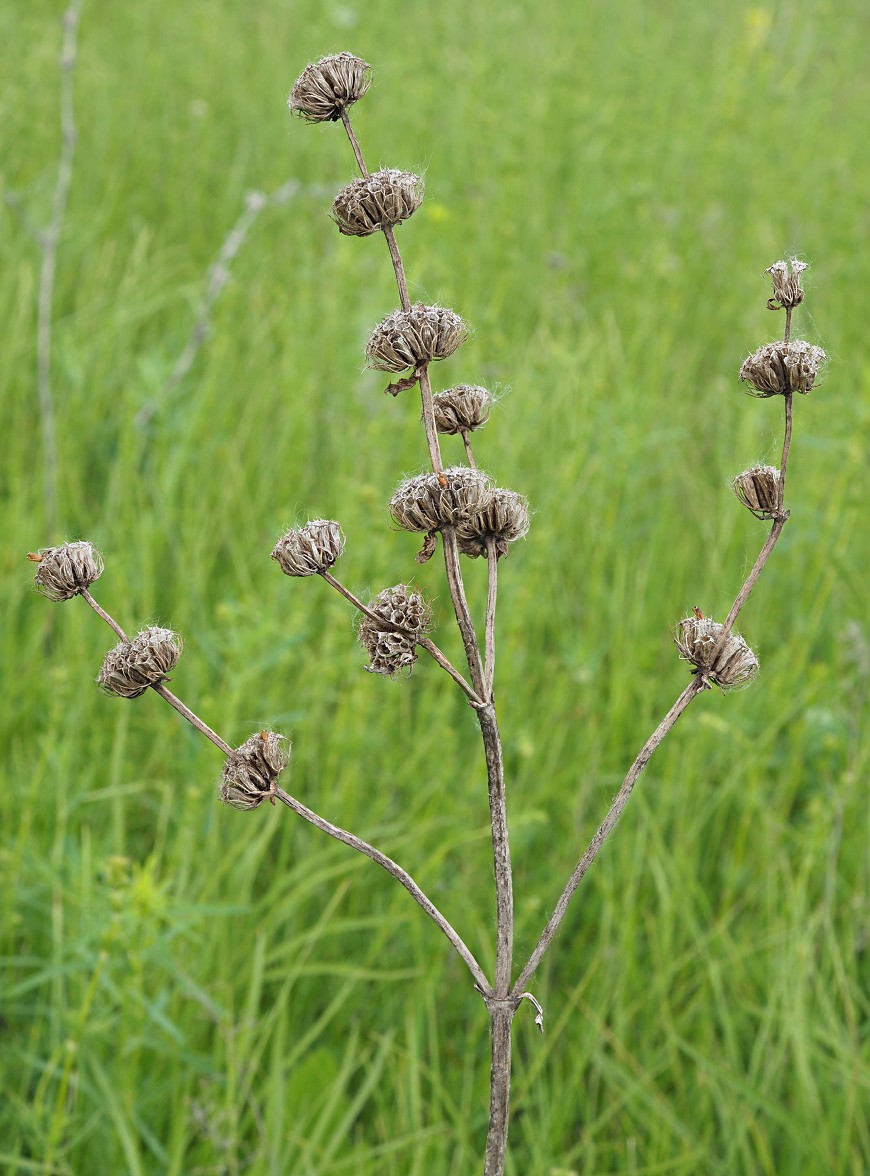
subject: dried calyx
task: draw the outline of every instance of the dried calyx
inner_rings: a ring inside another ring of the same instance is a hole
[[[780,341],[766,344],[747,357],[740,370],[739,378],[750,385],[754,395],[762,398],[795,393],[807,394],[814,386],[818,375],[827,357],[823,349],[802,340],[795,340],[788,342]]]
[[[489,419],[492,402],[492,395],[483,387],[462,384],[438,393],[433,397],[434,417],[437,431],[442,434],[453,434],[474,431],[483,427]]]
[[[234,808],[247,811],[255,809],[265,800],[271,799],[274,804],[278,778],[288,763],[290,748],[284,737],[268,730],[262,730],[246,740],[227,761],[222,774],[220,796],[222,802]]]
[[[732,482],[732,488],[739,501],[748,508],[755,517],[761,520],[774,519],[781,510],[780,471],[775,467],[767,465],[756,465],[738,475]]]
[[[772,298],[768,302],[769,308],[773,310],[784,309],[792,309],[802,302],[805,295],[801,283],[801,274],[808,268],[808,264],[797,259],[793,258],[788,260],[781,260],[776,262],[764,272],[771,275],[774,293]]]
[[[708,680],[726,690],[748,683],[758,672],[759,662],[743,637],[731,632],[720,645],[724,626],[708,617],[694,615],[680,620],[674,639],[682,659],[692,664],[697,672],[703,673]]]
[[[377,619],[364,615],[359,628],[359,639],[369,655],[370,663],[366,668],[372,674],[393,675],[401,670],[412,666],[417,657],[417,639],[425,635],[431,626],[431,609],[421,594],[413,591],[406,584],[398,584],[379,593],[368,607]],[[397,631],[397,625],[403,632]]]
[[[421,178],[414,174],[392,169],[385,169],[364,177],[355,179],[338,193],[332,205],[332,217],[341,232],[346,235],[366,236],[382,229],[395,226],[408,219],[421,205],[423,198],[423,183]]]
[[[39,565],[33,581],[40,592],[52,601],[61,602],[72,598],[99,578],[104,569],[104,562],[99,552],[88,541],[76,541],[45,549],[37,553],[29,553],[28,558]]]
[[[509,544],[524,537],[529,529],[529,515],[527,499],[517,493],[506,489],[496,488],[487,506],[480,512],[459,523],[456,528],[456,536],[459,548],[462,553],[473,558],[487,555],[487,540],[493,540],[496,557],[507,556]]]
[[[305,577],[326,571],[334,565],[344,550],[345,539],[342,529],[336,521],[317,519],[310,521],[302,527],[289,530],[277,542],[271,554],[286,575],[296,577]]]
[[[308,66],[294,83],[288,102],[291,113],[309,122],[338,121],[341,117],[341,113],[365,94],[371,82],[372,70],[368,63],[347,51],[338,54],[327,56]]]
[[[410,369],[415,370],[432,361],[444,359],[452,355],[467,338],[469,331],[460,316],[450,309],[416,303],[407,310],[397,310],[386,317],[373,331],[366,349],[366,362],[370,368],[395,373]]]
[[[156,626],[152,626],[141,631],[131,640],[120,642],[107,654],[97,679],[99,686],[108,693],[131,699],[140,696],[150,687],[158,684],[165,679],[177,663],[182,652],[183,642],[179,635],[170,630]]]
[[[491,501],[493,494],[492,481],[486,473],[476,468],[459,466],[446,469],[440,474],[431,473],[418,475],[405,481],[399,486],[390,502],[390,512],[395,522],[406,530],[426,534],[440,530],[443,526],[455,526],[484,511]]]

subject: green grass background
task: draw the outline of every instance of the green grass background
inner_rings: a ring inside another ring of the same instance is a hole
[[[399,235],[414,296],[454,307],[476,326],[475,338],[436,372],[436,388],[467,380],[507,391],[475,450],[500,483],[528,493],[535,511],[530,537],[502,564],[497,689],[506,752],[517,909],[517,960],[522,963],[633,755],[687,680],[668,628],[693,605],[722,617],[765,535],[727,489],[735,472],[778,453],[782,404],[744,397],[735,377],[743,357],[783,327],[766,309],[765,266],[794,251],[813,263],[795,331],[829,351],[827,382],[797,404],[787,529],[739,624],[764,665],[750,690],[701,696],[654,759],[532,986],[548,1014],[543,1039],[526,1009],[516,1019],[510,1173],[860,1174],[870,1170],[868,747],[862,727],[868,684],[867,391],[869,9],[862,0],[737,3],[490,0],[392,3],[84,2],[75,79],[79,140],[55,288],[53,373],[59,434],[62,529],[46,533],[34,366],[39,247],[8,201],[0,207],[2,622],[0,925],[0,1168],[11,1173],[462,1174],[479,1170],[489,1093],[487,1017],[460,961],[392,879],[278,808],[242,815],[216,803],[221,757],[152,694],[132,704],[103,697],[92,682],[113,637],[80,600],[54,606],[32,592],[27,550],[86,536],[107,558],[96,596],[129,630],[159,620],[187,639],[172,687],[233,744],[267,723],[294,739],[290,791],[406,864],[491,970],[494,923],[484,772],[473,715],[431,661],[397,684],[366,676],[347,606],[321,582],[286,580],[267,556],[281,528],[310,514],[341,519],[349,540],[339,575],[361,593],[412,578],[436,596],[440,642],[459,658],[439,560],[417,569],[415,538],[392,530],[385,507],[397,479],[426,458],[414,395],[384,398],[384,377],[361,370],[366,334],[397,302],[384,243],[341,238],[326,215],[334,191],[354,174],[341,129],[291,122],[283,102],[297,73],[319,55],[349,47],[376,65],[377,79],[354,118],[369,164],[425,170],[427,201]],[[48,223],[58,155],[60,2],[16,0],[0,7],[2,185],[36,226]],[[256,221],[190,376],[142,428],[136,416],[157,397],[192,327],[208,269],[251,189],[270,190],[295,176],[302,193]],[[469,594],[480,610],[485,567],[468,562]]]

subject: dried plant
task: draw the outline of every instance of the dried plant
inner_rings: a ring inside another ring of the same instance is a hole
[[[637,755],[605,817],[564,886],[527,961],[515,976],[513,895],[503,754],[493,694],[498,561],[529,531],[529,505],[520,493],[499,487],[476,465],[468,436],[488,420],[492,399],[485,389],[462,384],[433,395],[429,365],[455,353],[469,335],[460,315],[443,307],[411,304],[394,228],[419,206],[423,190],[413,175],[397,171],[368,172],[347,111],[368,89],[372,70],[365,61],[344,52],[307,67],[294,86],[288,103],[293,113],[310,122],[342,122],[362,175],[337,196],[332,213],[341,233],[362,237],[383,232],[394,269],[400,305],[374,329],[365,354],[370,367],[393,373],[411,372],[387,391],[395,393],[418,385],[431,469],[401,482],[389,505],[396,524],[425,537],[421,559],[433,554],[440,536],[447,584],[467,663],[464,672],[454,667],[430,637],[432,610],[417,590],[403,582],[382,590],[366,605],[332,574],[346,542],[338,521],[315,519],[284,534],[271,554],[288,577],[321,577],[360,613],[359,636],[374,674],[409,673],[421,649],[433,658],[463,691],[477,719],[485,752],[495,886],[496,956],[494,976],[487,975],[457,931],[405,869],[367,842],[325,820],[278,784],[290,752],[283,737],[272,731],[256,732],[234,749],[169,691],[165,682],[181,651],[180,637],[168,630],[150,627],[131,640],[89,592],[104,568],[101,557],[88,542],[70,543],[29,556],[39,564],[35,583],[51,600],[62,601],[79,594],[113,629],[121,641],[108,655],[98,680],[105,689],[131,699],[153,689],[212,741],[226,757],[219,794],[225,804],[247,812],[277,801],[330,836],[370,858],[400,882],[444,934],[467,967],[491,1020],[490,1110],[483,1169],[488,1176],[504,1173],[508,1138],[512,1022],[522,1001],[529,999],[543,1032],[543,1010],[527,988],[566,915],[572,896],[615,825],[649,759],[694,698],[714,685],[726,690],[749,683],[758,672],[759,660],[733,626],[790,516],[784,505],[795,393],[808,394],[826,357],[819,347],[790,338],[792,312],[804,298],[801,261],[778,261],[768,269],[774,285],[769,308],[785,311],[784,339],[760,348],[743,364],[739,375],[760,397],[783,396],[784,434],[779,466],[753,466],[733,480],[734,493],[755,517],[772,523],[755,563],[722,623],[697,610],[677,622],[673,636],[681,658],[692,666],[690,680]],[[475,625],[466,596],[460,555],[486,559],[488,591],[483,624]],[[439,435],[462,435],[468,465],[444,467]]]

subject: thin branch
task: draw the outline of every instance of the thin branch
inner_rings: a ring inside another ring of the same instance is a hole
[[[393,226],[386,226],[382,230],[387,241],[399,293],[402,310],[410,310],[410,301],[406,276],[404,270],[404,266],[395,236],[395,232]]]
[[[105,622],[116,634],[123,641],[129,641],[128,636],[118,623],[105,611],[93,597],[88,590],[84,588],[80,590],[80,594],[89,605]]]
[[[513,955],[514,921],[512,879],[504,772],[504,760],[494,705],[491,703],[477,711],[486,758],[494,870],[496,889],[497,947],[495,996],[504,1000],[509,994]]]
[[[468,462],[471,468],[476,468],[476,463],[473,454],[468,432],[467,430],[460,430]]]
[[[343,107],[340,112],[342,122],[351,145],[360,171],[363,178],[367,178],[369,173],[366,167],[360,147],[354,131],[346,108]]]
[[[235,750],[229,745],[162,683],[153,684],[151,688],[227,756],[235,756]]]
[[[485,626],[485,696],[488,701],[492,701],[495,665],[495,624],[497,597],[498,557],[495,538],[488,534],[485,541],[488,570],[488,589]]]
[[[474,689],[480,698],[486,700],[486,693],[484,675],[477,635],[472,621],[461,574],[458,547],[454,528],[445,526],[441,531],[446,574],[455,615],[462,639]]]

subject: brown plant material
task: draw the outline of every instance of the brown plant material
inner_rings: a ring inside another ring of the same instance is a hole
[[[756,396],[760,398],[797,393],[806,394],[814,387],[817,377],[827,357],[823,349],[802,340],[795,340],[788,342],[780,341],[766,344],[747,357],[740,370],[739,378],[750,386]]]
[[[738,475],[731,484],[735,494],[740,502],[747,507],[754,516],[760,520],[771,520],[779,514],[781,506],[781,484],[779,468],[767,465],[756,465]]]
[[[28,559],[39,564],[34,580],[35,587],[49,599],[56,602],[66,601],[85,590],[100,577],[104,569],[103,558],[89,541],[75,541],[46,549],[36,553],[28,553]]]
[[[420,207],[423,199],[423,180],[415,174],[393,169],[385,169],[364,177],[356,178],[338,193],[332,205],[332,217],[342,234],[361,237],[370,235],[387,227],[394,227],[406,220]]]
[[[461,384],[436,394],[433,398],[433,405],[436,428],[439,433],[450,435],[478,430],[486,424],[489,418],[492,402],[492,395],[484,387]]]
[[[420,593],[414,592],[404,583],[381,591],[368,606],[368,612],[376,616],[364,615],[359,627],[359,638],[371,659],[366,669],[373,674],[394,675],[403,669],[411,667],[417,658],[417,639],[424,636],[431,627],[431,608]]]
[[[791,310],[802,302],[805,295],[801,283],[801,275],[808,267],[807,263],[794,259],[777,261],[764,272],[771,275],[773,285],[774,295],[768,302],[769,309],[774,310],[784,309]]]
[[[307,67],[293,85],[288,101],[290,112],[308,122],[339,121],[343,111],[362,97],[371,85],[372,69],[368,63],[348,52],[324,57]]]
[[[277,780],[289,761],[290,746],[284,737],[268,730],[263,730],[250,737],[228,757],[221,779],[220,800],[231,807],[244,811],[254,810],[268,798],[274,805],[277,791]]]
[[[724,690],[736,688],[749,682],[758,673],[759,661],[742,636],[729,631],[723,642],[725,626],[696,612],[693,616],[682,619],[678,624],[679,633],[674,638],[682,659],[692,664],[697,671]]]
[[[158,685],[165,680],[178,661],[184,645],[179,635],[170,630],[156,626],[152,626],[141,631],[131,640],[120,642],[107,654],[97,679],[99,686],[108,693],[131,699],[143,695],[149,687]]]
[[[392,312],[373,331],[366,349],[366,361],[369,368],[395,373],[418,368],[432,361],[444,359],[452,355],[467,338],[470,332],[460,316],[450,309],[418,303],[406,310],[402,309]]]
[[[508,555],[509,544],[524,537],[528,532],[530,524],[527,500],[517,492],[496,487],[487,506],[480,512],[459,523],[456,528],[456,536],[460,552],[473,558],[487,555],[487,538],[493,541],[496,558]]]
[[[339,524],[331,520],[314,519],[302,527],[289,530],[277,542],[271,554],[286,575],[294,577],[307,577],[330,569],[342,554],[345,542],[344,534]]]
[[[412,532],[430,534],[446,526],[455,526],[482,512],[488,506],[493,494],[492,482],[488,475],[476,468],[458,466],[446,469],[439,474],[421,474],[405,481],[399,486],[390,502],[390,512],[397,525]]]

